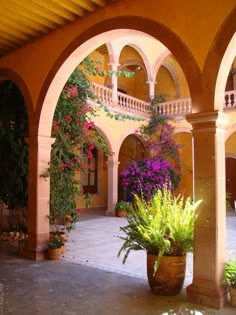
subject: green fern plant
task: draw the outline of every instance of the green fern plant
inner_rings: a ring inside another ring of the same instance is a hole
[[[124,242],[118,253],[118,258],[124,251],[123,263],[125,263],[131,251],[144,250],[148,253],[157,255],[157,259],[154,272],[157,270],[161,256],[181,256],[193,251],[194,239],[194,226],[197,216],[196,209],[201,202],[200,200],[192,204],[190,196],[186,199],[181,194],[177,197],[172,196],[172,192],[165,187],[162,189],[157,191],[149,202],[147,202],[135,194],[135,209],[131,208],[127,210],[127,216],[128,224],[125,226],[120,228],[124,235],[120,237]]]
[[[236,290],[236,259],[230,259],[229,261],[224,264],[224,275],[225,283],[228,288],[235,288]]]

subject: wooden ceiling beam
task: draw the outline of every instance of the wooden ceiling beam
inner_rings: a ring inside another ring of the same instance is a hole
[[[0,57],[13,51],[24,45],[33,41],[69,23],[96,11],[102,7],[105,7],[114,1],[119,1],[117,0],[0,0]]]
[[[38,30],[36,30],[30,27],[28,27],[10,18],[8,18],[2,15],[1,18],[1,22],[2,22],[9,28],[15,29],[19,31],[34,37],[39,36],[43,35],[41,34],[43,33]]]
[[[32,36],[30,36],[24,33],[19,31],[16,29],[10,28],[5,25],[1,24],[0,25],[0,34],[4,34],[3,33],[8,35],[12,37],[13,38],[15,38],[20,40],[24,42],[30,41],[32,38]]]
[[[105,7],[107,3],[106,4],[106,0],[91,0],[92,2],[101,7]]]
[[[87,14],[87,10],[84,9],[78,5],[69,0],[51,0],[51,1],[60,6],[77,15],[81,17],[86,15]]]
[[[69,21],[74,21],[76,16],[75,15],[75,14],[60,6],[59,3],[56,4],[51,1],[33,0],[31,1],[33,2],[44,10],[46,10],[55,14],[60,17]]]
[[[64,26],[66,23],[65,19],[60,16],[59,16],[56,14],[48,11],[47,9],[43,8],[32,1],[28,1],[27,3],[23,1],[15,0],[8,0],[16,4],[19,10],[29,10],[31,13],[32,14],[38,15],[46,19],[47,20],[57,24],[57,25]]]
[[[20,46],[25,43],[24,42],[24,41],[21,40],[15,37],[5,33],[6,32],[2,32],[0,29],[0,40],[1,38],[6,40],[10,42],[10,44],[12,43],[17,45]]]
[[[6,49],[10,49],[9,50],[13,48],[18,48],[16,47],[20,46],[15,43],[11,42],[8,40],[1,38],[1,35],[0,38],[0,47],[6,47]]]
[[[18,6],[19,2],[20,1],[8,0],[1,0],[0,3],[0,11],[1,11],[3,6],[5,8],[10,12],[8,13],[16,19],[23,17],[31,23],[31,21],[33,25],[35,22],[38,23],[44,27],[46,27],[49,29],[55,29],[57,28],[57,24],[53,22],[46,18],[42,17],[31,11],[27,7],[23,7],[23,8]]]
[[[94,12],[97,8],[97,6],[89,0],[73,0],[71,1],[83,8],[91,12]]]
[[[1,1],[0,3],[0,10],[2,15],[1,16],[1,20],[2,22],[4,17],[5,17],[12,21],[20,24],[27,28],[28,27],[34,30],[46,34],[44,33],[48,33],[49,29],[49,28],[41,24],[36,22],[37,21],[32,20],[32,17],[28,17],[27,19],[27,14],[22,15],[18,14],[15,14],[14,11],[9,8],[4,7],[4,5]],[[12,22],[11,25],[13,25]]]

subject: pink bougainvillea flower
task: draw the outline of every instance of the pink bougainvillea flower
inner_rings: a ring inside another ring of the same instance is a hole
[[[69,124],[72,120],[72,117],[68,114],[69,115],[66,115],[65,119]]]
[[[71,84],[69,86],[68,84],[65,88],[65,92],[66,91],[68,97],[76,97],[78,95],[78,91],[77,87]]]

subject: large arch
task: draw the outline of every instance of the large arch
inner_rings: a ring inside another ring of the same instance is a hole
[[[171,51],[179,63],[182,67],[189,85],[190,91],[193,99],[195,93],[198,92],[201,86],[201,74],[198,66],[192,55],[184,43],[180,39],[180,38],[164,25],[160,24],[155,21],[130,16],[128,17],[120,17],[106,20],[97,24],[96,24],[80,35],[59,55],[47,77],[41,90],[37,108],[37,114],[39,121],[39,134],[49,136],[53,115],[57,101],[63,86],[69,76],[77,65],[92,51],[99,45],[107,41],[107,38],[112,39],[123,34],[127,35],[127,31],[131,36],[133,32],[146,32],[150,35],[159,40]],[[126,24],[127,30],[121,27]]]
[[[236,26],[235,22],[236,18],[236,7],[235,7],[222,25],[217,34],[215,39],[212,44],[205,62],[203,70],[203,83],[206,100],[208,104],[214,104],[214,109],[222,111],[224,102],[224,93],[228,75],[231,66],[236,54]]]
[[[147,74],[148,81],[150,78],[150,74],[151,70],[150,68],[150,64],[147,57],[145,53],[141,47],[139,47],[138,43],[135,43],[131,41],[129,41],[129,42],[123,45],[123,47],[121,47],[121,53],[125,46],[129,46],[133,48],[139,55],[140,56],[143,63],[145,65],[145,69],[144,69]],[[122,67],[124,64],[125,63],[122,63]]]

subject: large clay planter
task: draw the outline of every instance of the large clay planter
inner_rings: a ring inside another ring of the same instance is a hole
[[[186,263],[186,256],[165,256],[161,257],[160,264],[157,271],[153,277],[154,269],[154,264],[156,260],[157,256],[151,254],[147,254],[147,273],[149,285],[153,293],[160,295],[164,295],[168,296],[177,295],[182,289],[185,277]]]
[[[126,211],[127,210],[121,209],[117,211],[117,216],[120,217],[126,217],[127,214]]]
[[[236,307],[236,288],[231,288],[230,286],[229,290],[230,298],[230,304],[235,307]]]
[[[61,253],[61,248],[57,249],[52,249],[48,248],[48,251],[49,259],[53,260],[57,260],[60,259],[61,255],[62,251]]]

